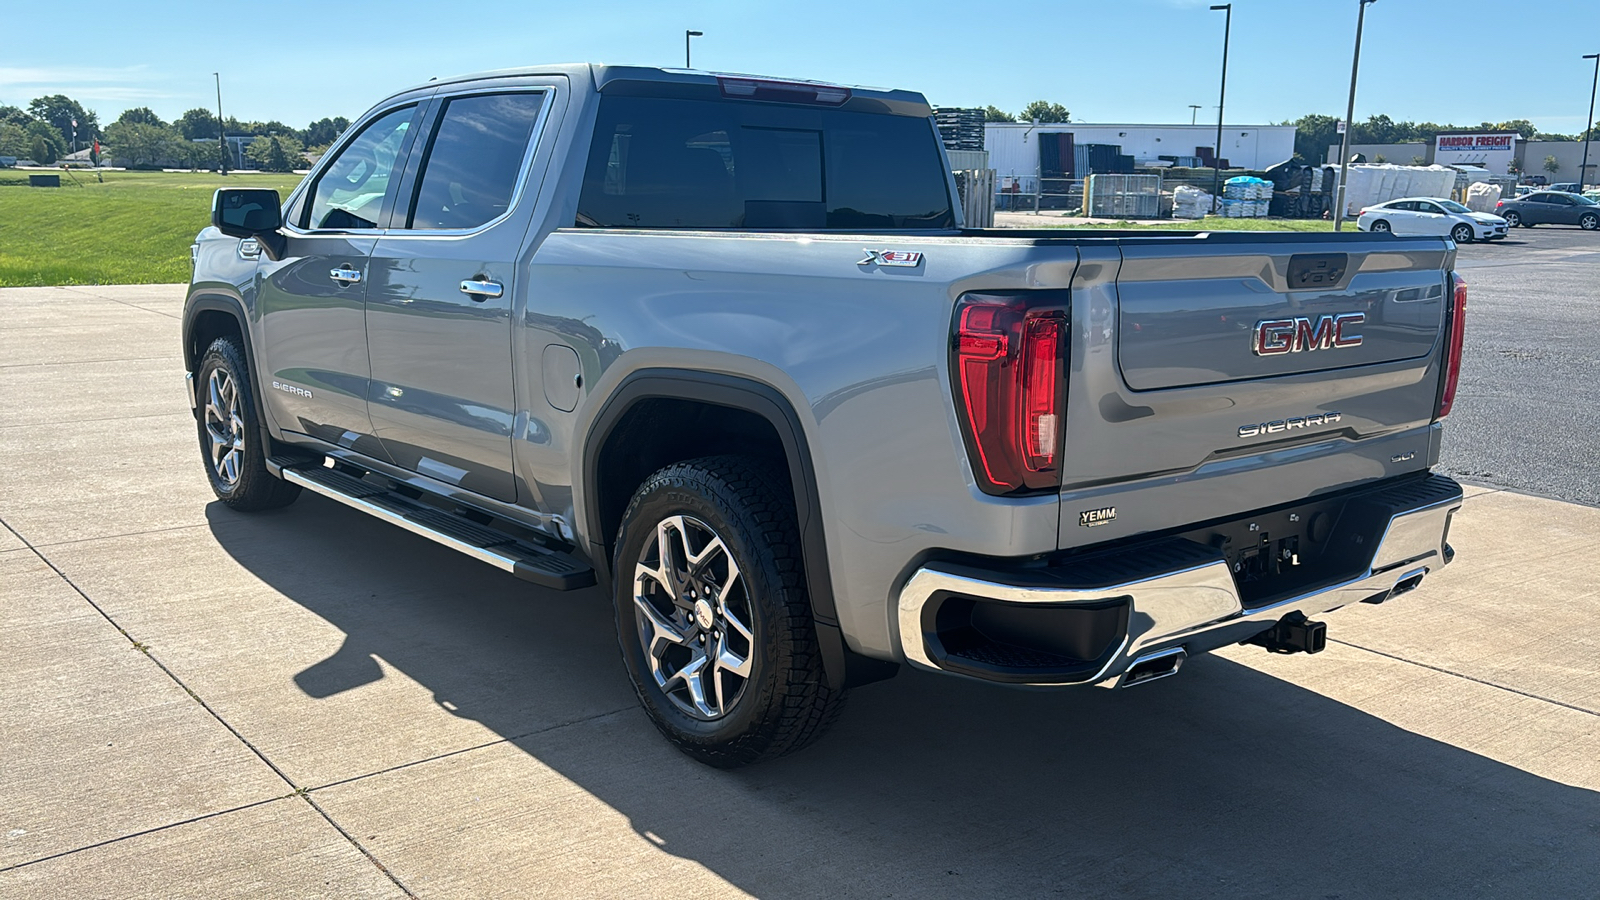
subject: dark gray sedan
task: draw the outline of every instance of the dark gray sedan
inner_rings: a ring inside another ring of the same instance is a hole
[[[1557,224],[1576,225],[1586,230],[1600,230],[1600,205],[1580,195],[1553,191],[1537,191],[1519,198],[1499,201],[1494,213],[1506,219],[1510,226],[1530,227],[1540,224]]]

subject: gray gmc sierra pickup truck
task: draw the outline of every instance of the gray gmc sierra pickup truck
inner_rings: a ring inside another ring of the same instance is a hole
[[[344,134],[284,203],[274,191],[221,189],[197,245],[182,334],[201,451],[217,497],[239,511],[280,507],[308,489],[548,588],[600,586],[614,602],[621,653],[644,708],[668,739],[699,760],[725,768],[773,757],[807,744],[837,716],[846,688],[892,675],[900,664],[1013,686],[1136,685],[1175,674],[1186,657],[1241,641],[1279,652],[1318,652],[1326,631],[1311,615],[1403,594],[1452,557],[1446,536],[1462,490],[1431,470],[1456,387],[1466,296],[1448,239],[1364,235],[964,230],[954,182],[924,98],[912,93],[653,68],[559,65],[438,80],[384,99]]]

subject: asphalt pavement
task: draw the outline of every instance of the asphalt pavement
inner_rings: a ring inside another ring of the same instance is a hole
[[[1512,230],[1505,241],[1469,244],[1459,248],[1457,269],[1468,282],[1468,318],[1461,379],[1456,407],[1447,421],[1440,469],[1460,479],[1522,490],[1589,504],[1600,504],[1600,434],[1591,411],[1600,395],[1600,245],[1600,234],[1572,227],[1542,226]]]
[[[1311,658],[1237,647],[1191,661],[1178,677],[1131,690],[1014,691],[913,672],[854,692],[838,726],[815,747],[774,763],[728,774],[697,765],[667,746],[637,707],[618,658],[608,602],[595,590],[553,594],[312,494],[271,514],[239,515],[211,498],[183,391],[178,332],[181,286],[0,290],[0,670],[0,897],[1031,897],[1064,896],[1336,897],[1591,897],[1600,879],[1600,644],[1592,623],[1600,594],[1600,509],[1474,486],[1450,533],[1458,561],[1398,601],[1329,614],[1329,650]],[[1504,263],[1471,270],[1477,343],[1516,290],[1524,320],[1557,303],[1524,287],[1543,269],[1530,255],[1564,271],[1585,265],[1532,244],[1470,248],[1462,256]],[[1541,397],[1570,389],[1535,377]],[[1483,410],[1491,395],[1480,387],[1465,398]]]

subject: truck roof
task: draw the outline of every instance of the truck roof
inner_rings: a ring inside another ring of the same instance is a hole
[[[501,78],[544,75],[562,75],[574,80],[587,78],[597,90],[603,90],[609,83],[623,81],[691,85],[715,85],[719,78],[743,78],[785,82],[795,84],[814,84],[848,88],[854,96],[871,98],[881,101],[893,112],[904,115],[932,115],[932,107],[920,92],[761,75],[688,69],[584,63],[560,63],[492,70],[441,77],[392,93],[386,100],[429,87]]]

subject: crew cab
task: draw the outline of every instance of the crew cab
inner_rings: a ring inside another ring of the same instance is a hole
[[[846,691],[909,666],[1000,685],[1129,687],[1173,676],[1186,658],[1241,641],[1283,653],[1321,650],[1328,610],[1403,595],[1452,558],[1446,535],[1462,489],[1433,472],[1459,373],[1466,295],[1448,238],[1353,234],[965,229],[956,187],[925,98],[914,93],[681,70],[565,64],[442,79],[389,96],[357,120],[286,199],[259,189],[222,189],[200,238],[181,327],[204,469],[219,500],[240,511],[280,507],[307,489],[554,591],[588,589],[614,606],[621,652],[642,704],[663,735],[699,760],[729,768],[801,748],[838,715]]]

